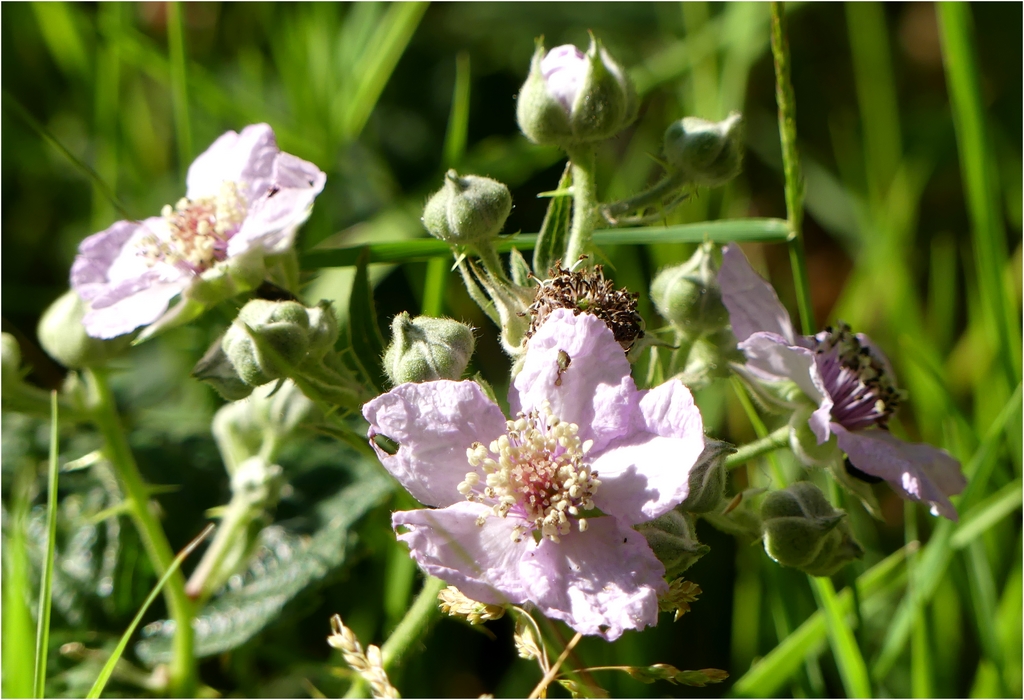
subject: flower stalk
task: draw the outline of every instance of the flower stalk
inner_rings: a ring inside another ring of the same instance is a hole
[[[572,223],[564,261],[567,266],[571,268],[581,255],[591,255],[593,246],[592,239],[598,213],[598,202],[596,188],[596,158],[593,144],[584,144],[567,149],[572,167],[573,197],[573,212]]]
[[[787,208],[787,217],[791,233],[788,245],[801,325],[802,333],[808,336],[814,332],[815,326],[802,232],[804,185],[796,142],[796,114],[795,99],[790,74],[790,56],[788,42],[785,32],[784,9],[782,2],[771,2],[770,6],[771,18],[771,45],[775,68],[779,126],[785,181],[785,196]]]
[[[106,456],[112,464],[127,497],[129,512],[142,540],[144,547],[157,575],[163,575],[174,559],[174,553],[159,522],[149,506],[149,492],[135,461],[121,425],[105,369],[88,369],[85,374],[89,389],[92,420],[103,437]],[[174,654],[170,669],[170,688],[173,695],[189,698],[195,694],[197,675],[194,653],[194,634],[191,623],[193,607],[185,591],[185,578],[178,569],[165,584],[164,592],[170,616],[175,622]]]
[[[790,425],[785,425],[764,437],[737,448],[736,452],[727,456],[725,460],[726,469],[731,469],[741,466],[759,457],[790,445]]]

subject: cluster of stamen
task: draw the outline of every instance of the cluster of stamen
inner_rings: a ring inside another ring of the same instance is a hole
[[[593,441],[580,441],[577,424],[561,421],[551,413],[549,406],[545,405],[539,410],[521,414],[514,420],[506,421],[507,433],[492,441],[489,447],[477,442],[466,451],[469,464],[474,468],[458,486],[458,491],[470,501],[491,503],[494,516],[506,517],[511,513],[528,524],[513,527],[512,539],[518,543],[524,533],[535,531],[554,542],[571,531],[573,521],[581,532],[587,529],[587,521],[579,513],[594,508],[593,497],[600,483],[596,473],[583,460]]]
[[[840,322],[835,328],[829,327],[814,337],[817,366],[833,402],[831,419],[851,431],[874,426],[886,429],[889,418],[897,409],[904,394],[896,386],[894,379],[882,360],[872,354],[869,348],[863,345],[845,323]]]
[[[602,265],[576,271],[565,269],[557,264],[549,272],[549,278],[541,283],[528,310],[531,317],[531,325],[526,337],[531,337],[555,308],[570,308],[577,315],[583,311],[600,317],[612,331],[615,339],[627,352],[636,340],[644,336],[644,321],[637,311],[638,294],[629,292],[626,288],[616,290],[612,282],[604,278]]]
[[[225,181],[217,195],[193,200],[181,198],[175,206],[165,205],[161,213],[171,234],[166,240],[151,236],[142,241],[140,254],[152,261],[159,261],[201,272],[227,257],[227,242],[239,229],[247,214],[247,205],[235,182]]]

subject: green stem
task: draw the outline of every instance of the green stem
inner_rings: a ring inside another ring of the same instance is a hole
[[[764,437],[740,447],[726,458],[725,463],[727,469],[738,467],[751,461],[756,458],[787,446],[790,442],[790,427],[785,425]]]
[[[662,200],[686,184],[686,179],[682,172],[677,171],[666,175],[657,183],[646,190],[626,199],[604,205],[601,208],[605,218],[608,222],[614,224],[620,215],[636,210]]]
[[[179,167],[184,171],[192,159],[192,143],[187,91],[186,64],[184,41],[184,31],[179,2],[169,2],[167,6],[167,21],[168,43],[171,74],[172,102],[179,159]]]
[[[390,673],[415,642],[419,640],[432,623],[440,617],[437,595],[448,585],[443,581],[433,577],[427,577],[419,594],[399,624],[381,647],[382,665],[385,671]],[[366,696],[366,684],[361,676],[356,676],[345,697],[350,698]]]
[[[48,473],[47,520],[47,531],[48,535],[45,560],[40,583],[39,605],[37,626],[35,666],[33,698],[45,698],[45,688],[52,600],[53,576],[57,522],[57,495],[59,428],[57,391],[52,391],[51,396],[51,428]]]
[[[86,370],[93,421],[103,437],[105,452],[119,478],[129,504],[129,511],[142,540],[143,545],[157,574],[162,576],[174,560],[174,553],[158,520],[149,507],[149,493],[136,464],[120,421],[105,369]],[[170,669],[171,689],[174,694],[184,697],[194,696],[197,678],[194,654],[194,635],[192,627],[192,604],[185,592],[185,580],[180,570],[174,573],[166,584],[164,591],[170,615],[175,622],[174,656]]]
[[[592,238],[598,213],[598,203],[596,189],[596,159],[593,145],[586,144],[566,150],[571,161],[573,189],[573,212],[572,225],[564,261],[565,265],[571,267],[583,255],[592,255]],[[588,263],[593,264],[593,256]]]
[[[785,179],[785,194],[788,221],[791,232],[789,243],[790,259],[803,335],[811,335],[816,330],[803,242],[802,229],[804,186],[796,143],[796,116],[795,99],[790,76],[790,57],[784,22],[783,2],[771,2],[771,42],[776,78],[776,94],[781,145]]]

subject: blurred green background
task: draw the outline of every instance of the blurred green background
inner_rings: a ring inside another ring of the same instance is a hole
[[[603,201],[627,196],[655,180],[662,131],[684,114],[720,120],[732,109],[745,113],[748,153],[743,174],[723,190],[705,191],[671,215],[669,222],[785,214],[767,4],[682,3],[226,4],[183,4],[178,18],[165,4],[5,3],[2,7],[2,330],[16,334],[35,384],[58,387],[65,372],[36,347],[34,328],[42,311],[65,289],[78,242],[121,217],[100,180],[133,218],[148,216],[181,197],[187,164],[222,132],[264,120],[274,126],[281,148],[318,164],[329,180],[299,238],[300,249],[424,236],[419,209],[448,166],[507,182],[516,203],[505,232],[537,232],[547,203],[535,193],[555,188],[564,163],[559,152],[529,144],[515,126],[514,105],[538,35],[550,46],[586,43],[589,28],[631,72],[643,99],[639,121],[599,149],[599,192]],[[909,396],[893,432],[950,449],[980,485],[959,504],[976,531],[944,525],[878,486],[885,521],[873,521],[853,499],[843,501],[868,555],[835,577],[837,590],[913,538],[929,543],[889,583],[860,602],[856,636],[877,694],[893,696],[1021,696],[1020,341],[1022,186],[1021,4],[969,4],[987,151],[979,152],[986,189],[972,205],[950,101],[940,28],[933,4],[787,4],[800,148],[807,188],[806,247],[817,325],[843,319],[886,349]],[[614,696],[755,694],[843,695],[844,685],[821,627],[801,646],[795,671],[732,685],[812,614],[817,605],[805,577],[770,562],[759,548],[700,523],[699,535],[713,550],[687,573],[705,592],[686,617],[608,644],[588,638],[578,649],[579,662],[725,668],[732,679],[703,689],[643,684],[617,673],[597,677]],[[330,614],[339,612],[365,643],[380,643],[400,618],[416,585],[411,565],[389,531],[388,514],[408,502],[395,493],[380,500],[339,541],[347,555],[330,562],[252,637],[201,662],[202,681],[226,695],[304,696],[345,691],[344,663],[325,644]],[[141,467],[149,482],[169,486],[157,497],[172,546],[181,547],[202,527],[205,510],[228,500],[227,480],[208,428],[220,400],[207,386],[182,379],[231,317],[229,308],[130,351],[114,383]],[[103,513],[116,498],[107,473],[96,468],[62,475],[60,541],[48,694],[73,696],[86,692],[102,659],[88,651],[112,647],[155,580],[128,519]],[[45,486],[46,421],[5,413],[3,433],[5,695],[19,695],[18,675],[32,649],[12,649],[10,630],[35,628],[27,608],[36,588]],[[515,657],[510,619],[489,624],[492,635],[443,619],[393,680],[407,696],[526,695],[537,679],[536,668]],[[380,326],[400,311],[436,307],[481,329],[474,365],[503,394],[508,370],[493,328],[454,277],[415,262],[372,269]],[[282,538],[318,533],[329,494],[359,477],[348,453],[324,438],[311,438],[281,457],[293,488],[276,510]],[[651,329],[661,325],[646,295],[658,269],[689,257],[689,246],[610,247],[608,275],[641,295],[640,309]],[[730,383],[720,381],[697,395],[710,434],[740,444],[755,436]],[[749,246],[747,253],[795,309],[785,246]],[[346,309],[352,270],[307,270],[306,300],[329,298]],[[100,445],[94,432],[68,425],[62,432],[62,461],[82,456]],[[769,483],[760,464],[735,473],[733,490]],[[251,579],[285,556],[266,543]],[[143,692],[122,674],[107,690],[129,696]],[[452,95],[468,96],[468,120],[460,127]],[[992,293],[1003,300],[1010,326],[990,313]],[[228,628],[249,611],[220,611]],[[145,621],[165,615],[159,600]]]

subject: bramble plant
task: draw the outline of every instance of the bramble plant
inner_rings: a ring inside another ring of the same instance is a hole
[[[958,634],[965,588],[979,629],[974,695],[1020,691],[1020,524],[1020,424],[1019,279],[1008,272],[1002,210],[984,198],[989,162],[967,7],[952,3],[937,10],[976,245],[968,327],[949,357],[989,363],[972,373],[976,414],[963,414],[927,333],[907,271],[896,273],[888,333],[854,296],[837,306],[805,246],[805,210],[826,221],[821,164],[798,154],[796,106],[819,96],[796,91],[783,4],[723,8],[713,24],[703,3],[685,6],[687,31],[734,32],[721,74],[687,42],[689,100],[677,109],[648,98],[670,60],[628,66],[629,46],[591,31],[588,46],[536,44],[515,101],[517,166],[467,153],[471,53],[460,53],[443,163],[411,200],[374,217],[351,202],[375,200],[382,161],[355,144],[426,10],[418,4],[346,8],[343,49],[315,39],[335,7],[299,8],[273,41],[284,94],[310,101],[291,123],[263,102],[214,98],[216,83],[185,55],[186,8],[170,2],[165,14],[169,57],[158,63],[171,91],[179,166],[191,159],[195,104],[218,105],[234,124],[186,167],[185,195],[150,218],[134,219],[112,194],[116,172],[88,166],[5,90],[4,105],[68,156],[124,218],[80,240],[66,291],[41,313],[36,334],[43,352],[66,369],[49,394],[38,384],[46,359],[22,333],[3,333],[4,484],[4,692],[9,695],[133,694],[212,697],[242,694],[399,697],[430,694],[603,697],[712,685],[736,695],[933,694],[947,654],[929,634]],[[867,296],[911,229],[904,190],[923,189],[924,165],[898,154],[898,122],[878,127],[892,94],[871,98],[864,71],[889,69],[859,32],[886,27],[881,9],[847,10],[865,124],[869,202],[857,201],[859,223],[902,217],[884,242],[864,241],[854,290]],[[120,90],[109,68],[156,52],[115,7],[98,8],[97,95]],[[773,58],[780,155],[763,109],[741,113],[754,33]],[[771,191],[787,218],[746,217],[745,167],[780,169]],[[59,44],[76,8],[34,8],[56,60],[73,62],[81,44]],[[424,289],[416,303],[398,295],[384,265],[400,265]],[[754,268],[784,249],[792,266],[776,287]],[[731,620],[731,656],[699,649]],[[833,121],[839,170],[859,172]],[[382,135],[420,124],[409,115],[373,124]],[[466,672],[468,651],[505,675]],[[1016,551],[1009,571],[994,559],[994,547]],[[37,478],[43,443],[49,450],[45,490]],[[938,314],[956,301],[930,286]],[[238,71],[263,71],[253,52]],[[645,149],[656,165],[637,176]],[[758,630],[771,617],[776,637]],[[166,612],[147,612],[160,595]]]

